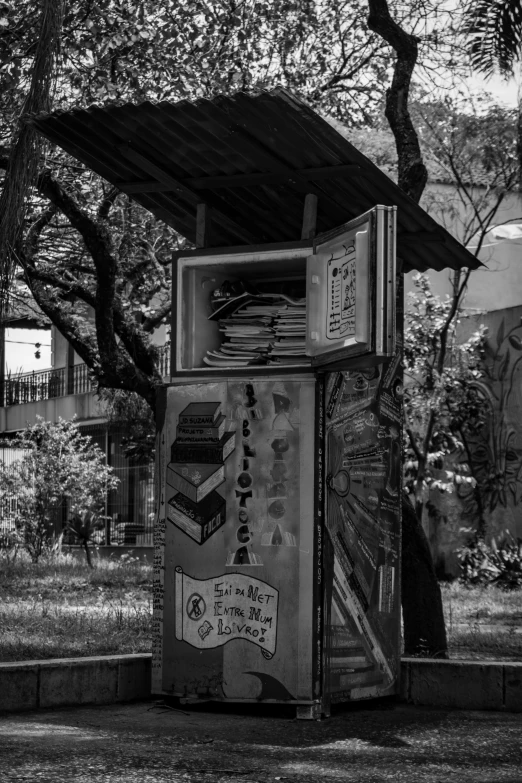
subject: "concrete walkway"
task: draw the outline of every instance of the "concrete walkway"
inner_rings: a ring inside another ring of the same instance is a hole
[[[409,783],[522,783],[522,714],[492,712],[450,711],[384,702],[347,707],[322,723],[297,721],[281,710],[265,711],[201,707],[191,710],[174,710],[152,701],[135,703],[36,711],[0,716],[0,780],[4,783],[15,781],[61,783],[266,783],[279,780],[288,783],[344,782],[371,783],[394,781]]]

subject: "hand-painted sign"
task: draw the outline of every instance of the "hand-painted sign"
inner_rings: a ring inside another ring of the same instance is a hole
[[[272,658],[276,649],[279,591],[261,580],[237,573],[230,573],[204,580],[199,580],[184,574],[181,567],[176,566],[175,588],[176,638],[200,649],[207,649],[221,646],[235,639],[243,639],[260,647],[265,658]]]

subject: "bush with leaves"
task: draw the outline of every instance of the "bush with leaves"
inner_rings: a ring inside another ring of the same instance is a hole
[[[408,294],[408,305],[405,316],[404,353],[405,383],[405,445],[404,454],[405,492],[414,498],[417,515],[421,519],[422,510],[429,496],[429,491],[452,492],[461,485],[475,486],[476,482],[467,459],[466,440],[470,434],[480,432],[484,426],[489,409],[479,381],[485,375],[482,363],[482,350],[485,337],[483,327],[474,333],[467,341],[460,343],[457,338],[459,308],[453,297],[442,298],[432,293],[430,279],[425,275],[419,274],[414,277],[415,290]]]
[[[27,427],[14,439],[3,442],[2,446],[20,449],[23,455],[9,465],[0,462],[0,496],[16,497],[15,521],[22,545],[35,563],[46,553],[59,546],[62,531],[57,529],[57,517],[65,507],[67,516],[71,521],[80,515],[89,514],[91,519],[100,517],[104,509],[106,492],[116,488],[118,481],[112,474],[112,467],[105,465],[105,455],[91,440],[89,436],[82,435],[77,422],[59,419],[57,423],[46,422],[42,417],[37,417],[36,423]]]
[[[461,572],[460,580],[465,584],[486,586],[493,585],[508,589],[522,588],[522,539],[513,537],[507,529],[505,537],[497,541],[492,537],[489,547],[482,538],[475,536],[463,547],[456,550]]]

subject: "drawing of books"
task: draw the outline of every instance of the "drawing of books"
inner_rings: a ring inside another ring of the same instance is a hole
[[[226,522],[226,501],[218,492],[211,492],[201,503],[195,503],[180,492],[169,500],[167,506],[167,517],[172,523],[199,544],[202,544],[216,532]]]
[[[192,402],[180,413],[178,422],[180,425],[197,426],[205,425],[214,426],[220,415],[221,402]]]
[[[194,443],[198,442],[209,443],[214,443],[219,442],[225,433],[226,418],[222,413],[218,418],[213,426],[201,425],[177,425],[177,440],[181,443]]]
[[[185,495],[195,503],[199,503],[211,492],[225,480],[225,475],[224,464],[212,464],[190,463],[182,464],[171,462],[167,468],[167,482],[169,486]]]
[[[180,443],[177,439],[173,444],[171,448],[171,462],[182,463],[197,463],[201,464],[210,463],[218,464],[226,461],[235,448],[235,432],[226,432],[218,443],[190,443],[192,444]]]

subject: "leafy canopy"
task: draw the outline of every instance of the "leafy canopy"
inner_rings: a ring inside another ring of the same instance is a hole
[[[405,390],[404,403],[406,441],[404,462],[405,474],[405,491],[422,503],[431,488],[450,493],[461,484],[475,485],[468,463],[459,459],[464,446],[463,435],[470,432],[479,432],[485,424],[488,408],[477,382],[484,374],[481,362],[481,354],[484,341],[484,329],[480,329],[464,342],[457,341],[458,317],[452,319],[449,326],[448,348],[441,363],[441,334],[446,327],[453,304],[450,296],[444,299],[432,293],[429,276],[419,274],[414,277],[415,290],[408,294],[405,318],[404,349]],[[448,465],[450,457],[457,458]]]

